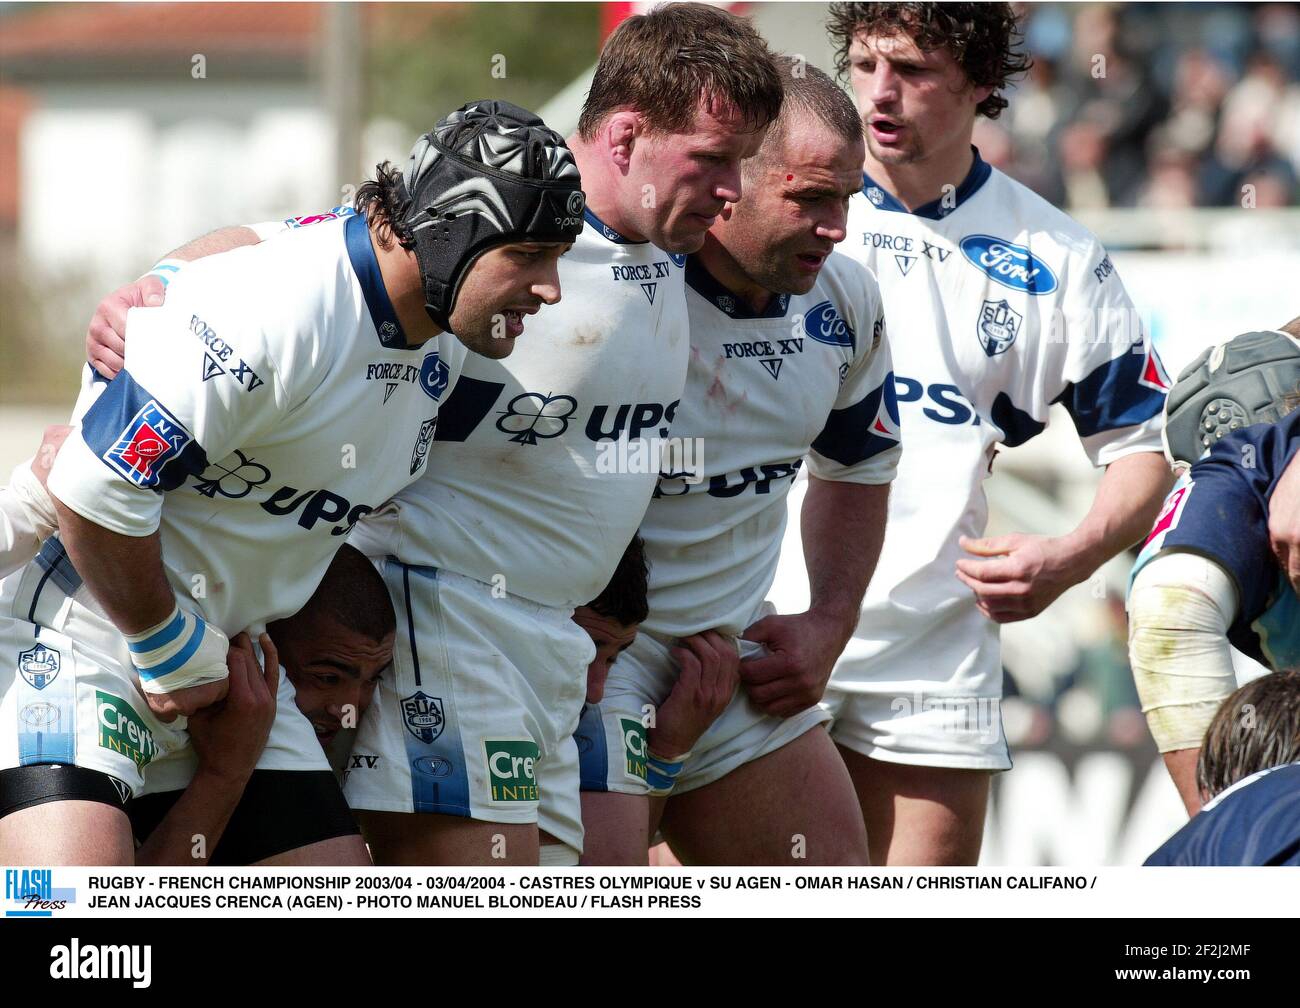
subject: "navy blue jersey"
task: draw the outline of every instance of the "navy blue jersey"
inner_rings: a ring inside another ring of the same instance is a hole
[[[1269,496],[1300,445],[1300,409],[1276,423],[1250,426],[1220,440],[1207,457],[1196,463],[1172,490],[1135,564],[1133,576],[1160,552],[1177,549],[1204,555],[1230,574],[1238,590],[1239,607],[1228,633],[1229,642],[1240,651],[1276,669],[1300,666],[1300,602],[1276,562],[1270,547],[1267,524]]]
[[[1150,866],[1237,866],[1300,865],[1300,761],[1263,771],[1244,779],[1223,792],[1150,856],[1144,864]]]

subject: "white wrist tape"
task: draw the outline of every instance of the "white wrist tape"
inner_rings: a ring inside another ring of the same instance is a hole
[[[148,693],[164,694],[225,679],[228,674],[226,659],[230,644],[221,629],[208,624],[201,616],[181,609],[178,603],[171,615],[161,623],[140,633],[125,635],[143,690]]]
[[[1213,561],[1189,552],[1173,552],[1160,555],[1137,573],[1129,598],[1129,655],[1135,683],[1152,734],[1160,752],[1201,747],[1208,726],[1224,699],[1237,689],[1227,632],[1237,608],[1235,587],[1226,571]]]
[[[654,796],[666,796],[670,794],[687,760],[693,755],[689,752],[675,757],[670,761],[647,748],[646,757],[646,781],[649,787],[649,793]]]
[[[170,258],[163,258],[142,276],[157,276],[166,288],[172,279],[186,264],[185,260]]]

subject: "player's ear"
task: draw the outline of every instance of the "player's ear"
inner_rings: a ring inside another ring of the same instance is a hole
[[[630,163],[632,150],[636,139],[641,130],[640,115],[630,110],[617,110],[605,120],[602,135],[613,161],[621,168],[626,168]]]

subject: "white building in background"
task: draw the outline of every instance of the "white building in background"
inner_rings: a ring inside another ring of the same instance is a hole
[[[23,93],[27,110],[5,140],[16,146],[16,218],[13,222],[20,263],[35,273],[72,274],[112,285],[166,249],[212,227],[336,202],[334,126],[314,70],[323,18],[320,4],[81,4],[23,7],[0,16],[0,71],[5,91]]]

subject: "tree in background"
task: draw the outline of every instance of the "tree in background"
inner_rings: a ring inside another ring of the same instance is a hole
[[[494,3],[441,5],[388,4],[370,20],[366,74],[366,115],[396,118],[415,131],[425,130],[434,118],[471,100],[489,97],[504,99],[536,111],[597,59],[600,41],[600,5],[591,3]]]

